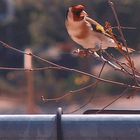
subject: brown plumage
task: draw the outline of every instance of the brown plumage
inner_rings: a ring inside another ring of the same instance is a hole
[[[88,49],[92,49],[93,51],[97,51],[101,49],[107,49],[108,47],[112,47],[117,48],[117,45],[110,35],[104,30],[103,26],[99,24],[99,23],[92,19],[88,17],[88,15],[85,11],[85,7],[82,5],[78,5],[76,6],[71,7],[68,9],[67,18],[65,22],[65,23],[68,33],[72,39],[74,41],[83,47],[83,48]],[[128,47],[128,51],[131,52],[134,50]],[[124,47],[122,47],[122,50],[126,51],[126,48]]]

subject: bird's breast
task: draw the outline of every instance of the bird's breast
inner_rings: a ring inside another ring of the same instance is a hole
[[[67,23],[67,29],[69,34],[72,38],[83,39],[87,37],[88,36],[91,29],[90,28],[85,22],[75,22],[73,23]]]

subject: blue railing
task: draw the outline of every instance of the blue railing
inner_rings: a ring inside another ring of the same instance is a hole
[[[129,115],[123,114],[111,115],[107,114],[89,115],[68,115],[62,114],[61,116],[61,111],[60,109],[56,115],[0,115],[0,140],[140,140],[140,115],[135,115],[133,114]]]

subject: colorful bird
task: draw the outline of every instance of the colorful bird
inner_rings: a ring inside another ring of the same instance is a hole
[[[82,5],[79,5],[68,8],[67,17],[65,23],[68,33],[72,39],[74,41],[83,47],[83,48],[88,49],[89,49],[95,52],[99,50],[104,50],[110,47],[117,48],[118,45],[114,40],[111,35],[106,32],[104,28],[104,27],[94,20],[88,17],[88,15],[85,11],[85,7]],[[126,51],[126,47],[122,47],[120,48],[124,51]],[[129,48],[128,49],[129,52],[135,51],[133,49]]]

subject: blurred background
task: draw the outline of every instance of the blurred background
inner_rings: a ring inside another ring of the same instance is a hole
[[[117,26],[111,9],[108,4],[107,0],[65,0],[0,0],[0,40],[1,40],[14,47],[23,51],[27,48],[29,48],[36,54],[55,63],[68,67],[92,73],[98,75],[101,67],[101,63],[93,58],[92,57],[82,58],[73,56],[71,52],[79,46],[72,41],[68,35],[65,26],[65,20],[66,12],[69,6],[79,4],[85,5],[87,11],[91,17],[97,20],[100,24],[105,25],[105,21],[110,22],[112,26]],[[77,109],[84,104],[86,105],[75,113],[81,113],[88,109],[98,109],[103,107],[114,98],[121,93],[123,89],[118,87],[102,83],[96,88],[91,87],[86,90],[72,94],[60,100],[54,101],[43,102],[41,97],[47,98],[54,98],[62,96],[69,93],[69,91],[78,89],[94,82],[94,79],[76,73],[56,70],[48,70],[32,72],[0,70],[0,114],[24,114],[33,113],[38,114],[51,113],[55,113],[58,107],[62,107],[65,113],[70,113]],[[122,26],[136,27],[136,30],[124,30],[125,36],[130,47],[138,51],[131,56],[134,58],[136,67],[140,69],[139,59],[140,33],[139,27],[140,23],[139,13],[140,11],[140,0],[114,0],[115,6]],[[0,43],[0,66],[7,67],[24,67],[24,55],[5,48]],[[133,98],[129,99],[126,97],[121,99],[109,107],[111,109],[139,109],[140,101],[137,94]],[[106,67],[102,77],[123,82],[133,83],[130,79],[119,73],[115,72],[110,67]],[[44,67],[49,65],[43,62],[33,58],[32,63],[33,67]],[[118,55],[115,50],[110,50],[114,55]],[[134,92],[130,90],[128,94],[129,94]]]

